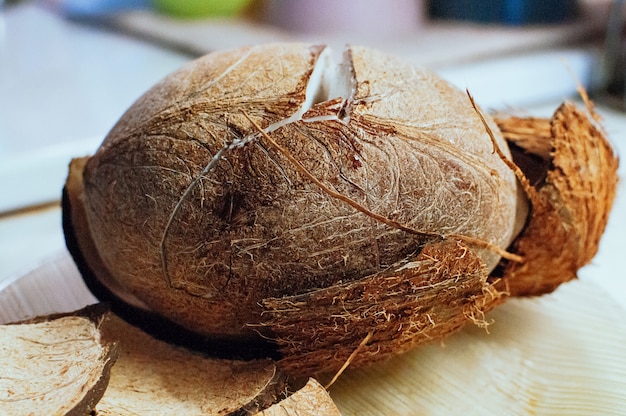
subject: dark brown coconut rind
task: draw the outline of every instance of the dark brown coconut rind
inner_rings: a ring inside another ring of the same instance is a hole
[[[28,380],[15,379],[2,395],[3,410],[13,415],[45,414],[54,415],[83,416],[91,413],[102,397],[109,383],[111,368],[117,359],[119,351],[117,343],[113,340],[104,340],[99,337],[101,326],[108,313],[108,307],[98,303],[75,312],[43,316],[7,325],[19,325],[28,326],[46,324],[59,327],[49,329],[58,339],[58,343],[48,339],[29,338],[30,345],[26,351],[29,353],[29,359],[16,362],[14,357],[4,368],[1,379],[11,376],[10,366],[17,366],[23,371],[29,369],[32,378],[22,393],[28,395],[19,397],[19,384]],[[101,352],[97,359],[83,362],[85,369],[90,370],[88,374],[76,374],[76,368],[69,367],[79,363],[73,361],[85,351],[89,342],[101,344]],[[76,383],[80,384],[72,397],[64,397],[64,402],[57,408],[49,407],[46,397],[50,395],[57,396],[64,394],[63,389]],[[80,332],[80,337],[68,338],[63,329],[66,318],[83,318],[82,322],[72,322],[73,326],[81,324],[83,328]],[[50,356],[50,361],[57,368],[61,362],[68,367],[59,371],[56,378],[51,376],[56,371],[51,368],[33,367],[40,363],[46,356]],[[31,391],[45,376],[46,383],[41,390]],[[15,343],[3,343],[3,350],[10,352],[10,348],[15,347]],[[65,360],[59,362],[57,354],[62,354]],[[25,334],[21,337],[24,341],[30,334]]]
[[[597,252],[614,200],[618,182],[617,172],[619,161],[598,123],[590,104],[585,112],[571,103],[564,103],[555,113],[551,120],[504,118],[498,121],[501,131],[525,156],[520,154],[528,163],[518,163],[529,177],[536,178],[534,186],[529,193],[532,208],[529,222],[523,233],[512,245],[510,250],[525,257],[524,263],[507,263],[501,280],[495,286],[513,296],[526,296],[539,295],[551,292],[562,283],[576,278],[577,271],[591,260]]]

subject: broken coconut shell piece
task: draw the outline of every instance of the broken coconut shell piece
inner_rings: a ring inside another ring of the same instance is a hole
[[[238,361],[218,359],[158,340],[112,314],[102,327],[103,337],[120,343],[120,355],[112,370],[109,386],[96,408],[98,415],[140,414],[145,416],[169,414],[192,415],[215,415],[252,414],[267,408],[285,397],[288,390],[285,377],[271,360]]]
[[[259,345],[267,341],[280,350],[279,366],[291,375],[307,377],[317,373],[334,373],[346,364],[363,365],[403,352],[421,343],[440,339],[468,323],[485,324],[484,314],[505,300],[507,294],[533,294],[513,287],[524,269],[541,293],[558,286],[558,276],[542,284],[545,262],[532,269],[536,251],[523,248],[539,236],[528,229],[543,221],[564,231],[559,238],[576,240],[587,234],[572,236],[562,217],[541,209],[535,195],[545,183],[530,184],[514,163],[509,148],[494,121],[476,107],[469,97],[430,72],[380,52],[360,47],[349,47],[339,60],[326,47],[297,44],[272,44],[213,53],[192,62],[154,86],[123,115],[93,156],[72,162],[63,198],[67,243],[90,287],[128,307],[145,311],[223,345]],[[608,216],[616,182],[615,171],[602,167],[591,174],[574,169],[567,175],[587,175],[590,186],[599,181],[608,185],[603,206],[590,194],[577,201],[591,207],[588,212]],[[559,168],[563,147],[554,146],[547,169]],[[590,136],[617,164],[603,134]],[[574,134],[563,134],[564,142],[582,140]],[[556,253],[555,262],[574,253]],[[593,223],[600,234],[606,222]],[[564,189],[555,186],[551,201]],[[597,238],[587,245],[597,250]],[[562,214],[564,205],[551,206]]]
[[[108,385],[111,368],[117,357],[118,350],[115,341],[102,339],[100,332],[102,323],[108,309],[102,305],[95,305],[71,314],[51,315],[17,323],[0,325],[0,413],[13,416],[26,415],[68,415],[83,416],[92,412]]]
[[[504,137],[512,143],[514,159],[526,161],[518,164],[527,176],[535,179],[535,185],[527,184],[527,192],[532,208],[528,224],[511,249],[527,260],[520,263],[510,262],[505,265],[502,279],[495,286],[513,296],[539,295],[551,292],[562,283],[576,278],[577,271],[592,260],[597,252],[602,235],[606,227],[617,189],[618,179],[617,173],[619,161],[600,124],[600,119],[585,93],[580,91],[586,103],[586,109],[580,109],[572,103],[564,103],[556,111],[551,119],[509,117],[497,120]]]
[[[97,304],[73,313],[41,317],[24,322],[0,326],[0,359],[4,370],[0,380],[0,399],[2,414],[19,415],[86,415],[95,411],[97,415],[115,415],[140,414],[146,416],[168,414],[201,415],[250,415],[259,412],[263,415],[272,415],[279,411],[297,411],[304,415],[313,415],[322,408],[325,414],[340,414],[328,394],[316,381],[310,380],[301,389],[288,385],[286,376],[282,374],[272,360],[237,361],[216,359],[158,340],[110,313],[105,305]]]
[[[287,415],[308,416],[341,416],[339,409],[334,404],[325,388],[318,383],[315,379],[309,379],[307,383],[300,389],[285,399],[258,413],[257,416],[283,416]]]

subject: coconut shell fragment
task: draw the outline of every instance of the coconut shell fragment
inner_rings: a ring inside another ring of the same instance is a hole
[[[314,379],[309,379],[303,387],[285,399],[256,414],[258,416],[283,416],[287,415],[308,416],[317,416],[321,415],[328,416],[340,416],[341,414],[331,399],[327,391]]]
[[[108,310],[102,305],[95,305],[73,313],[40,317],[27,321],[0,326],[0,413],[4,415],[42,415],[61,416],[66,415],[81,416],[89,414],[93,411],[108,385],[111,368],[118,356],[118,349],[115,341],[103,339],[99,330]]]
[[[539,295],[551,292],[562,283],[576,278],[577,271],[592,260],[597,252],[615,197],[618,181],[618,160],[599,123],[599,118],[589,102],[585,111],[570,103],[564,103],[556,111],[551,119],[521,118],[510,117],[497,120],[505,137],[525,156],[535,157],[535,163],[525,164],[527,176],[542,178],[535,186],[527,189],[532,209],[528,224],[522,234],[514,243],[511,250],[525,257],[524,263],[511,262],[506,265],[502,280],[495,286],[513,296]]]
[[[310,380],[302,387],[287,384],[287,378],[271,360],[242,361],[218,359],[158,340],[110,313],[105,305],[97,304],[72,313],[39,317],[23,322],[0,326],[0,363],[3,369],[0,379],[0,413],[10,415],[70,415],[81,416],[90,414],[118,416],[138,414],[146,416],[168,414],[199,415],[273,415],[277,412],[296,411],[300,414],[340,414],[328,394],[315,380]]]
[[[277,370],[274,362],[270,360],[239,361],[216,359],[154,338],[112,314],[103,326],[103,337],[120,343],[120,356],[111,371],[111,377],[108,388],[96,408],[98,415],[140,414],[144,416],[170,414],[191,415],[209,415],[252,414],[264,409],[284,398],[288,390],[285,376]]]

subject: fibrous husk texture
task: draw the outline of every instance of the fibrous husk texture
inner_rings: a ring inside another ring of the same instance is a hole
[[[480,325],[487,325],[484,314],[502,300],[499,292],[487,285],[485,265],[473,252],[456,241],[429,245],[411,262],[396,270],[378,274],[366,279],[337,285],[299,295],[263,300],[264,314],[268,319],[262,325],[268,325],[276,336],[284,354],[280,364],[287,372],[307,374],[335,370],[348,360],[355,348],[371,332],[370,337],[350,363],[355,366],[379,360],[407,350],[420,343],[440,339],[471,321]]]
[[[512,117],[499,119],[498,124],[506,138],[518,147],[518,163],[535,182],[528,192],[532,208],[532,214],[525,230],[511,248],[527,260],[522,263],[507,263],[503,279],[497,286],[513,296],[539,295],[553,291],[559,284],[575,278],[577,271],[595,256],[614,201],[618,180],[618,160],[599,123],[599,117],[595,112],[591,103],[586,101],[586,110],[580,109],[570,102],[562,104],[551,119],[524,118]]]
[[[85,216],[85,227],[109,289],[192,330],[217,339],[244,342],[266,338],[277,344],[283,355],[281,367],[299,376],[336,371],[348,358],[356,365],[380,360],[424,341],[439,339],[469,322],[484,324],[483,314],[503,300],[502,293],[539,293],[557,285],[559,272],[542,284],[541,267],[533,268],[534,256],[560,264],[562,258],[580,255],[555,251],[559,237],[573,243],[588,234],[568,235],[578,211],[565,212],[569,203],[557,203],[564,189],[559,179],[532,185],[511,167],[509,149],[496,124],[473,105],[472,99],[431,73],[367,48],[349,47],[339,61],[324,47],[295,44],[272,44],[211,54],[190,63],[155,86],[133,105],[110,132],[98,152],[85,163],[74,199]],[[549,165],[564,179],[584,172],[564,166],[571,154],[561,156],[576,127],[555,117],[550,133]],[[543,231],[554,239],[550,254],[538,253]],[[507,257],[505,251],[526,223],[525,237],[510,247],[519,255]],[[595,221],[595,241],[582,243],[594,247],[605,222]],[[588,193],[571,202],[593,204]],[[528,199],[534,214],[527,224]],[[527,284],[533,278],[532,290],[516,289]],[[589,187],[602,175],[591,175]]]

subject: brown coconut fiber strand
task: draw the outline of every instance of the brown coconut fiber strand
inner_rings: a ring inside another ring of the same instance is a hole
[[[534,118],[500,118],[497,122],[504,136],[513,146],[520,149],[520,158],[534,158],[535,162],[524,164],[528,176],[543,178],[536,186],[537,191],[529,196],[532,208],[529,221],[523,233],[513,244],[512,251],[528,259],[523,263],[508,263],[505,268],[502,281],[497,282],[496,287],[514,296],[529,296],[549,293],[562,283],[576,278],[577,270],[589,262],[597,252],[601,236],[605,229],[615,196],[618,180],[618,159],[598,123],[599,117],[588,100],[585,112],[571,103],[562,104],[550,120]]]

